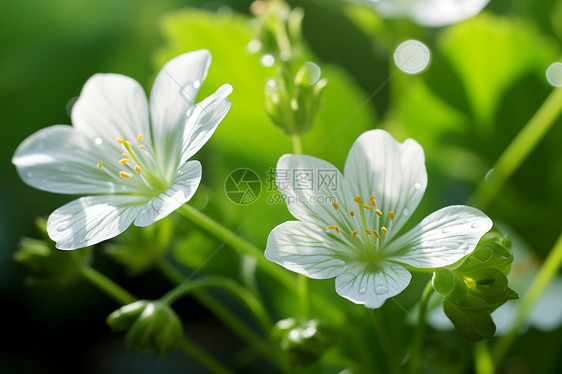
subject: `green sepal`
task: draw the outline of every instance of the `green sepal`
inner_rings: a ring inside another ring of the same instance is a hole
[[[509,272],[513,258],[508,237],[493,231],[484,235],[472,253],[451,266],[440,268],[435,271],[433,278],[433,288],[444,297],[443,306],[444,312],[454,325],[459,333],[468,340],[475,342],[484,338],[489,339],[494,335],[496,328],[490,314],[496,309],[507,301],[519,297],[516,292],[509,288],[507,276]]]

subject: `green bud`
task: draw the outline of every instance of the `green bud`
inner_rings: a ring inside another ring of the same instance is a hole
[[[492,231],[484,235],[472,253],[451,266],[440,268],[435,271],[433,279],[433,288],[444,297],[443,306],[445,313],[454,325],[459,333],[470,341],[478,341],[484,338],[491,338],[495,332],[495,325],[490,315],[493,311],[510,299],[518,298],[518,294],[509,287],[507,278],[513,258],[510,248],[510,243],[508,238]]]
[[[320,72],[320,68],[316,65],[310,62],[306,62],[297,72],[294,76],[287,67],[283,66],[278,68],[276,77],[269,80],[266,85],[265,90],[266,112],[273,123],[289,135],[296,135],[305,133],[311,128],[322,102],[322,92],[327,83],[325,79],[319,80]]]
[[[37,218],[35,222],[41,239],[37,239],[24,237],[20,240],[18,251],[14,253],[13,259],[24,266],[30,274],[29,281],[34,282],[38,281],[65,284],[73,280],[80,275],[80,269],[90,261],[91,253],[91,247],[73,251],[62,251],[55,248],[54,243],[48,236],[46,228],[46,220],[43,218]]]
[[[334,342],[334,333],[332,329],[327,326],[321,324],[316,320],[308,320],[304,321],[293,318],[289,318],[278,322],[275,326],[273,332],[273,337],[279,344],[282,350],[287,353],[291,367],[306,367],[316,362],[322,355]]]
[[[111,327],[113,331],[128,331],[125,337],[125,345],[129,347],[133,346],[142,351],[153,351],[159,356],[173,348],[180,342],[183,337],[183,329],[181,321],[172,309],[167,305],[157,301],[139,300],[137,302],[124,306],[112,313],[107,318],[107,324]]]

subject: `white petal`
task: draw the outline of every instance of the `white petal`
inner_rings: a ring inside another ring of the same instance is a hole
[[[295,221],[288,221],[274,228],[268,237],[265,255],[267,259],[293,271],[315,279],[326,279],[339,275],[345,268],[345,260],[349,258],[346,247],[322,230],[313,225]]]
[[[190,200],[199,185],[201,178],[201,164],[197,161],[190,161],[181,166],[176,175],[174,182],[167,190],[151,200],[146,206],[141,209],[138,216],[135,221],[135,225],[142,227],[149,225],[165,217],[185,203]]]
[[[427,185],[427,174],[424,161],[424,155],[422,147],[412,139],[408,139],[402,143],[397,142],[390,134],[382,130],[372,130],[364,133],[356,140],[351,149],[345,163],[344,176],[349,185],[356,188],[353,196],[360,194],[364,201],[374,194],[376,198],[376,207],[384,213],[378,226],[376,216],[371,210],[367,216],[368,228],[374,228],[384,226],[388,227],[388,215],[390,211],[394,211],[396,216],[386,240],[390,240],[409,218],[418,205],[423,195]]]
[[[189,118],[186,126],[184,130],[181,162],[185,162],[199,150],[209,139],[230,108],[231,104],[228,100],[228,96],[232,91],[232,87],[226,83],[218,89],[214,94],[208,97],[196,106],[193,112]]]
[[[385,248],[387,259],[396,261],[420,268],[433,268],[451,265],[473,251],[481,237],[492,228],[493,223],[486,215],[477,209],[466,206],[450,206],[441,209],[429,215],[411,230],[402,236],[390,243]]]
[[[276,176],[276,183],[280,193],[284,195],[289,211],[293,216],[301,221],[326,227],[335,225],[348,234],[357,229],[352,224],[349,214],[344,202],[349,197],[353,199],[352,193],[348,191],[346,182],[337,168],[328,162],[312,156],[287,154],[282,156],[277,163]],[[334,210],[333,201],[343,205],[340,209]]]
[[[146,95],[140,84],[133,79],[119,74],[96,74],[89,79],[84,86],[79,97],[72,109],[72,118],[73,126],[82,133],[93,139],[100,137],[116,148],[120,145],[114,140],[117,138],[125,138],[131,141],[136,140],[140,132],[149,138],[150,134],[148,123],[148,108]]]
[[[211,60],[211,55],[206,49],[183,54],[172,59],[163,66],[154,83],[150,96],[150,107],[155,149],[162,159],[162,166],[167,168],[170,163],[175,168],[179,158],[183,129],[188,120],[187,113],[194,106],[195,98],[206,76]]]
[[[23,181],[36,188],[51,192],[69,194],[98,194],[136,191],[134,183],[122,183],[118,176],[118,171],[116,167],[119,154],[112,148],[86,137],[70,126],[56,125],[41,130],[32,135],[19,145],[12,160],[16,166],[19,174]],[[97,168],[97,164],[100,159],[104,160],[108,159],[115,162],[104,162],[102,168]]]
[[[141,197],[122,195],[103,195],[97,196],[83,197],[73,201],[55,210],[48,218],[47,227],[48,234],[56,243],[57,248],[67,250],[81,248],[95,244],[118,235],[127,229],[138,213],[139,208],[145,202]]]
[[[349,268],[343,273],[336,278],[336,292],[340,295],[357,304],[363,304],[368,308],[379,308],[387,299],[396,295],[403,291],[408,285],[411,279],[411,275],[405,268],[400,265],[388,262],[381,262],[380,264],[374,265],[367,265],[357,264]]]

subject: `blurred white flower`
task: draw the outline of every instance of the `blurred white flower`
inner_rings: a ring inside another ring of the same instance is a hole
[[[180,55],[168,62],[157,76],[148,103],[144,90],[135,80],[119,74],[96,74],[87,81],[72,110],[72,126],[56,125],[41,130],[30,136],[18,147],[12,160],[24,182],[38,189],[57,193],[90,195],[73,201],[54,211],[48,219],[47,230],[59,249],[74,249],[88,246],[118,235],[133,223],[137,226],[146,226],[166,216],[191,198],[199,185],[202,167],[198,161],[188,161],[208,140],[231,106],[227,97],[233,90],[227,83],[199,104],[194,103],[196,95],[207,73],[211,58],[209,51],[201,50]]]
[[[370,308],[380,307],[387,298],[397,295],[409,285],[411,275],[406,266],[418,268],[435,268],[450,265],[472,252],[482,235],[492,228],[492,221],[479,210],[465,206],[450,206],[432,213],[409,231],[401,235],[397,235],[418,205],[424,193],[427,183],[423,149],[411,138],[400,144],[387,131],[373,130],[361,135],[353,145],[347,158],[343,175],[330,163],[314,157],[303,155],[283,155],[277,165],[277,184],[280,191],[285,194],[289,211],[299,221],[288,221],[276,227],[269,235],[265,254],[266,258],[291,270],[316,279],[336,278],[336,292],[347,299]],[[333,171],[337,184],[317,183],[310,188],[300,188],[298,177],[308,171]],[[293,180],[286,181],[287,172],[292,176]]]

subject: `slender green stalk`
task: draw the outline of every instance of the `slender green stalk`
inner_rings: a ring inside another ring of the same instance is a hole
[[[534,279],[527,292],[521,300],[514,321],[508,334],[499,339],[493,350],[493,358],[496,366],[501,362],[504,356],[509,350],[511,346],[519,334],[532,309],[550,282],[557,274],[562,265],[562,233],[558,238],[553,248]]]
[[[477,374],[494,374],[494,368],[492,356],[487,341],[482,341],[474,344],[475,369]]]
[[[235,374],[231,370],[221,364],[187,338],[186,336],[180,343],[180,347],[189,355],[193,358],[211,373],[218,374]]]
[[[81,272],[82,276],[99,289],[108,295],[120,304],[125,305],[130,304],[136,301],[136,298],[127,291],[107,277],[103,274],[92,268],[88,266],[81,267]]]
[[[379,308],[373,309],[372,318],[373,316],[373,321],[379,343],[383,351],[387,364],[390,373],[396,374],[401,372],[398,364],[395,359],[392,349],[391,345],[391,341],[385,327],[381,312]]]
[[[300,135],[296,134],[291,136],[292,143],[293,149],[293,153],[296,154],[303,154],[303,150],[302,139]]]
[[[251,255],[255,257],[259,266],[293,292],[298,293],[298,286],[295,281],[295,277],[284,269],[269,261],[264,257],[263,250],[259,249],[249,242],[240,237],[230,230],[199,211],[188,205],[183,205],[178,212],[217,238],[227,243],[236,250],[242,253]],[[334,308],[323,299],[317,295],[313,295],[312,299],[320,309],[330,314],[332,319],[338,322],[344,319],[343,313],[339,310]]]
[[[535,114],[520,132],[500,157],[497,161],[489,178],[480,185],[469,200],[469,205],[475,206],[482,209],[486,208],[490,202],[494,199],[506,181],[521,164],[544,136],[548,131],[562,111],[562,88],[556,88],[550,95]]]
[[[432,281],[430,280],[427,284],[424,290],[420,301],[418,319],[414,335],[411,353],[410,369],[410,373],[414,374],[421,372],[422,365],[423,347],[424,340],[426,329],[426,319],[428,302],[433,291]]]

